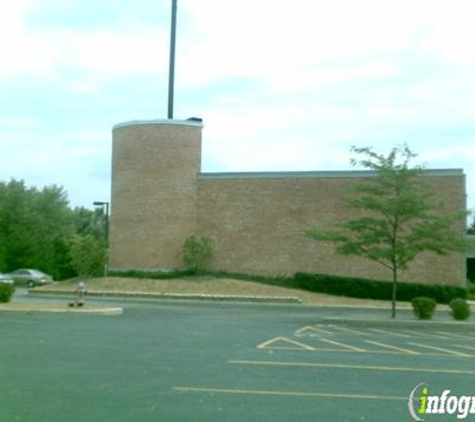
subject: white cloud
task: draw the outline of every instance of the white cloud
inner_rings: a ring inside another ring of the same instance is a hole
[[[160,52],[166,53],[166,45],[163,41],[157,42],[158,37],[156,32],[149,31],[137,28],[129,33],[121,30],[115,31],[98,31],[87,34],[69,31],[62,32],[58,34],[61,41],[57,43],[58,50],[66,54],[61,54],[61,65],[67,68],[99,74],[105,77],[115,77],[130,74],[138,75],[164,72],[166,68],[165,53],[161,57]]]
[[[474,5],[468,0],[401,0],[392,3],[379,0],[295,0],[291,1],[243,0],[236,2],[209,0],[179,0],[178,9],[176,116],[202,115],[205,119],[204,152],[206,170],[310,170],[347,168],[351,144],[385,147],[405,140],[431,164],[454,167],[462,163],[473,175],[473,150],[466,146],[475,134],[475,49],[471,46],[475,38]],[[110,161],[110,125],[124,119],[159,118],[166,102],[165,93],[168,65],[169,17],[161,3],[114,1],[96,3],[91,0],[15,0],[3,6],[0,18],[0,95],[3,101],[0,111],[0,155],[14,164],[0,171],[0,178],[16,177],[65,182],[76,198],[83,198],[99,184],[97,177]],[[112,7],[116,14],[109,20],[89,26],[85,19],[109,18]],[[73,20],[74,25],[54,21],[57,11]],[[43,163],[26,168],[18,164],[25,159]],[[428,145],[435,135],[438,145]],[[154,12],[158,19],[149,19]]]
[[[388,61],[381,60],[360,63],[355,67],[334,68],[325,65],[340,59],[386,56],[404,51],[411,51],[417,54],[427,54],[442,60],[460,55],[466,60],[475,61],[475,51],[472,47],[472,41],[475,37],[475,28],[470,21],[474,7],[471,2],[428,1],[420,0],[416,2],[403,0],[391,3],[372,0],[352,1],[315,1],[297,0],[286,2],[243,0],[239,2],[218,2],[211,0],[194,1],[186,0],[180,4],[190,18],[192,29],[182,35],[180,47],[183,55],[180,59],[184,67],[180,70],[189,85],[200,83],[211,83],[218,78],[237,75],[261,80],[265,83],[272,83],[277,89],[291,80],[294,84],[288,87],[299,89],[313,79],[313,85],[318,78],[324,83],[337,82],[344,78],[389,76],[398,72],[397,66]]]
[[[22,73],[26,73],[43,76],[54,74],[54,68],[51,62],[54,55],[54,50],[46,38],[40,34],[34,34],[29,31],[27,27],[26,20],[37,0],[21,0],[19,1],[9,2],[8,5],[3,5],[0,15],[0,61],[2,65],[0,68],[0,80]]]
[[[153,27],[125,19],[121,20],[118,26],[84,31],[59,27],[47,28],[37,26],[33,27],[28,24],[28,17],[38,4],[38,0],[22,0],[8,3],[12,5],[2,9],[0,16],[0,80],[5,82],[12,77],[30,77],[54,80],[67,71],[84,72],[107,79],[121,75],[160,74],[166,71],[168,41],[161,26]]]
[[[432,145],[430,149],[427,148],[420,152],[420,155],[426,162],[435,164],[440,166],[441,163],[452,162],[459,163],[459,166],[468,165],[472,164],[475,153],[475,143],[468,141],[464,143],[460,141],[456,144],[449,146],[444,146]]]
[[[31,137],[26,134],[5,137],[3,133],[0,133],[0,139],[10,139],[9,143],[0,142],[0,155],[2,159],[2,166],[0,170],[0,180],[7,181],[12,178],[24,180],[28,185],[40,188],[54,184],[64,187],[67,191],[71,206],[84,206],[91,207],[94,200],[110,200],[110,143],[103,140],[110,138],[101,133],[78,133],[62,134],[56,138],[46,137],[36,134],[35,141],[31,141]]]

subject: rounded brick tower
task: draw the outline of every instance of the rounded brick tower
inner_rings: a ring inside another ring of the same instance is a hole
[[[191,119],[182,121],[172,120],[135,121],[116,125],[113,129],[112,164],[112,184],[109,267],[119,269],[170,269],[182,267],[181,253],[184,240],[195,233],[196,225],[196,217],[197,177],[200,171],[201,161],[201,138],[202,122]]]

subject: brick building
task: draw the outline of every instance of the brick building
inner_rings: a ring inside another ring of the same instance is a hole
[[[390,273],[379,265],[357,257],[342,257],[334,252],[334,245],[312,241],[304,236],[304,231],[315,226],[326,228],[337,222],[351,217],[353,211],[345,206],[348,189],[358,179],[373,177],[370,171],[226,173],[201,173],[201,122],[166,120],[162,121],[138,121],[116,125],[113,130],[112,185],[112,207],[110,233],[110,267],[117,269],[173,269],[182,267],[182,244],[189,235],[209,237],[213,242],[215,255],[213,269],[252,274],[287,275],[300,271],[382,279],[390,279]],[[409,270],[401,274],[400,279],[407,281],[466,285],[466,256],[456,253],[444,257],[423,253],[411,264]],[[427,170],[426,176],[436,189],[448,212],[465,210],[465,175],[461,169],[443,170]],[[464,225],[462,220],[456,229],[463,235]]]

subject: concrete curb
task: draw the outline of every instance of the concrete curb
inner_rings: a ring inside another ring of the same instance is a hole
[[[151,293],[137,292],[115,292],[87,291],[87,297],[108,298],[137,299],[167,299],[190,300],[230,301],[237,302],[277,303],[299,304],[303,303],[299,297],[286,297],[239,295],[200,294]],[[28,294],[32,296],[38,295],[45,296],[49,295],[56,296],[62,296],[73,297],[74,292],[59,290],[37,290],[29,289]]]
[[[12,303],[0,305],[0,312],[4,311],[9,312],[32,312],[55,313],[87,314],[90,315],[119,315],[123,314],[123,308],[117,307],[99,307],[86,305],[85,307],[69,307],[68,305],[36,304]]]

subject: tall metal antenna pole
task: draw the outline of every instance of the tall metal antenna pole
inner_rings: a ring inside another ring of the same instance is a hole
[[[173,119],[174,92],[174,84],[175,62],[175,55],[176,33],[177,7],[177,0],[172,0],[172,9],[171,26],[170,49],[169,74],[168,100],[168,119]]]

